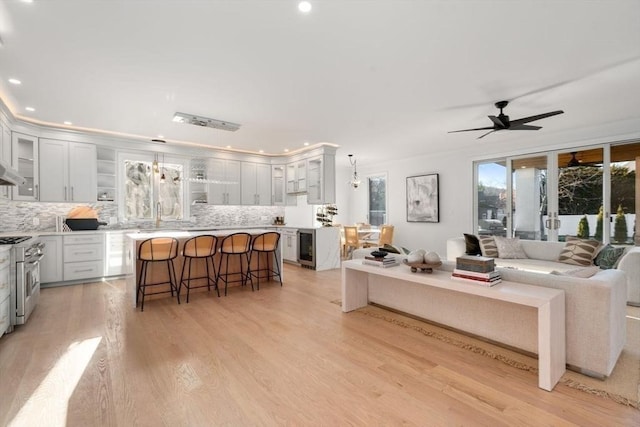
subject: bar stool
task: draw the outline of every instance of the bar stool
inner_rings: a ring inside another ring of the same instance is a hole
[[[136,305],[140,294],[141,307],[141,311],[144,311],[144,302],[145,296],[170,292],[172,297],[176,291],[178,304],[180,304],[179,290],[176,284],[175,273],[175,267],[172,261],[177,257],[178,251],[178,239],[167,237],[158,237],[145,240],[141,243],[138,249],[137,260],[142,262],[140,274],[138,281],[136,297]],[[151,283],[147,283],[148,265],[154,263],[166,263],[169,281]],[[148,293],[145,288],[169,284],[169,290]]]
[[[218,297],[220,297],[219,289],[217,283],[217,276],[213,257],[216,251],[217,237],[212,235],[201,235],[189,239],[184,243],[183,250],[183,256],[184,260],[181,272],[181,277],[178,290],[180,291],[183,285],[186,287],[187,291],[186,303],[189,303],[190,288],[198,288],[207,287],[210,292],[212,283],[215,287]],[[199,260],[203,260],[206,268],[206,275],[202,276],[192,277],[192,263]],[[206,284],[195,286],[191,285],[191,280],[206,279]],[[209,266],[209,260],[213,271],[213,278],[212,278]],[[188,275],[185,278],[185,269]]]
[[[240,232],[229,235],[222,239],[220,246],[220,261],[219,259],[217,282],[223,281],[225,284],[225,297],[227,294],[227,287],[228,283],[241,282],[243,287],[246,283],[247,279],[252,280],[249,274],[249,255],[251,243],[251,234]],[[240,271],[229,272],[229,258],[234,256],[238,258]],[[222,270],[222,262],[226,257],[226,266],[223,274]],[[238,275],[241,277],[233,281],[229,278]],[[243,266],[243,257],[246,262],[246,271]],[[251,281],[252,289],[253,291],[253,282]]]
[[[251,278],[257,278],[257,290],[259,290],[260,278],[269,278],[277,276],[281,286],[282,286],[282,282],[277,253],[280,234],[276,232],[267,232],[254,237],[249,259],[249,263],[250,267],[255,254],[257,258],[257,269],[255,270],[249,268],[249,274]],[[266,254],[266,268],[260,268],[261,255],[262,253]],[[274,260],[274,267],[271,267],[271,254],[273,254]],[[261,273],[267,273],[262,275]]]

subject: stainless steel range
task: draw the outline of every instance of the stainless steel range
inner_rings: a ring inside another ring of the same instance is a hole
[[[11,298],[10,296],[11,325],[10,332],[13,328],[13,325],[20,325],[25,324],[38,302],[40,293],[40,262],[44,255],[42,250],[45,244],[39,241],[39,239],[27,236],[20,236],[12,237],[0,237],[0,245],[9,244],[13,245],[11,252]]]

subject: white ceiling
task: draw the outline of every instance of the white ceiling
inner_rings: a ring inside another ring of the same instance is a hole
[[[355,153],[359,159],[394,159],[444,149],[462,149],[478,144],[516,141],[542,134],[547,138],[586,138],[599,127],[615,127],[617,131],[632,132],[640,129],[640,0],[548,1],[312,0],[313,10],[307,16],[298,12],[296,0],[127,0],[36,0],[32,3],[13,0],[0,2],[0,96],[16,117],[59,125],[67,119],[79,127],[139,136],[147,140],[162,135],[170,143],[186,142],[277,154],[301,148],[304,143],[330,142],[341,146],[339,160],[346,162],[346,153]],[[497,114],[493,102],[503,99],[512,101],[505,111],[513,119],[563,108],[565,114],[530,123],[543,126],[541,131],[496,132],[477,142],[480,132],[448,134],[450,130],[489,126],[488,114]],[[229,132],[171,122],[176,110],[242,124],[240,131]],[[19,78],[22,85],[9,85],[8,78]]]

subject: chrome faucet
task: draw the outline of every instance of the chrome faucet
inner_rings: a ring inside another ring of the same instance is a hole
[[[157,229],[160,225],[162,218],[162,207],[160,202],[158,201],[156,205],[156,227]]]

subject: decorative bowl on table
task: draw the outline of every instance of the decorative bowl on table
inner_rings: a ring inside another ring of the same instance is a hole
[[[426,263],[424,261],[418,262],[410,262],[405,259],[404,258],[403,263],[411,268],[411,272],[415,273],[419,270],[426,273],[432,273],[434,268],[436,268],[442,265],[442,261]]]
[[[373,251],[369,254],[375,258],[380,259],[384,258],[388,253],[384,251]]]

